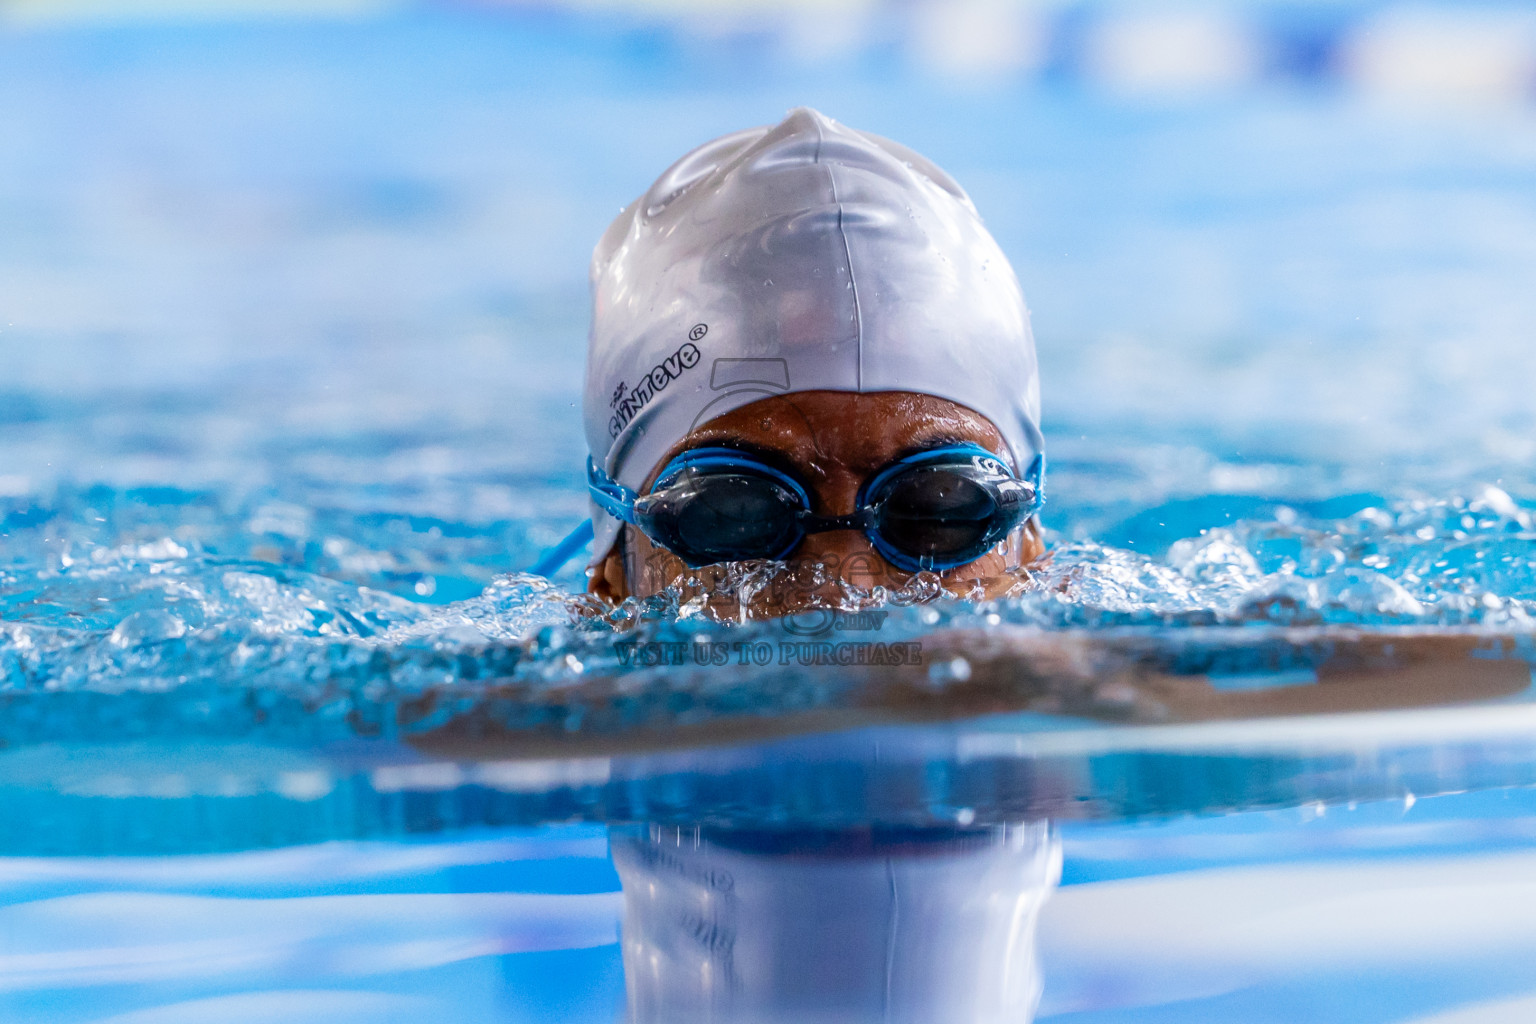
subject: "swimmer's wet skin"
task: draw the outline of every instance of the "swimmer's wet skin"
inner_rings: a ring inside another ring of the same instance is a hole
[[[1027,309],[1013,271],[962,189],[939,168],[906,148],[799,108],[778,125],[726,135],[684,156],[614,222],[596,248],[591,269],[594,301],[584,400],[594,532],[591,591],[612,601],[654,593],[689,577],[689,568],[750,557],[820,562],[837,578],[867,588],[900,586],[917,571],[935,571],[950,588],[992,594],[1016,583],[1004,573],[1043,552],[1033,515],[1044,497],[1037,365]],[[700,449],[729,449],[738,455],[707,460]],[[748,614],[782,614],[786,608],[754,607]]]

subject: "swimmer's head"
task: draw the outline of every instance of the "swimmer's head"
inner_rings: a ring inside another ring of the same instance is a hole
[[[823,520],[855,514],[861,490],[884,469],[930,448],[980,447],[1010,476],[1036,487],[1042,461],[1037,363],[1027,312],[1014,272],[960,187],[932,163],[893,142],[839,125],[812,110],[798,109],[778,125],[725,135],[685,156],[616,219],[597,246],[592,263],[593,313],[584,399],[586,433],[597,481],[612,480],[615,492],[644,496],[676,457],[705,446],[738,451],[794,480],[819,527],[774,556],[858,566],[859,584],[896,584],[920,568],[934,568],[947,580],[981,579],[1037,556],[1041,542],[1030,518],[966,564],[903,554],[903,544],[881,544],[882,532]],[[614,514],[594,501],[593,589],[614,598],[670,583],[667,547]],[[702,556],[675,558],[678,573]]]

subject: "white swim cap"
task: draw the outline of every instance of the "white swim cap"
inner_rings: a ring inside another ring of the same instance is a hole
[[[842,126],[813,110],[800,107],[775,126],[733,133],[701,146],[681,159],[615,220],[596,247],[591,266],[593,308],[583,406],[589,453],[608,476],[637,492],[668,450],[697,425],[769,395],[811,390],[919,392],[951,400],[986,416],[1003,435],[1020,472],[1040,453],[1038,368],[1027,310],[1014,272],[963,190],[934,164],[894,142]],[[607,556],[622,523],[593,504],[593,566]]]

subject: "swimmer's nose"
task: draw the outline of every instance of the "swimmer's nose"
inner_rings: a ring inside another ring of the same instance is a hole
[[[861,531],[853,529],[828,531],[809,535],[789,557],[793,561],[822,563],[841,580],[861,588],[871,588],[875,586],[896,587],[906,580],[907,574],[901,573],[888,563],[873,547]]]
[[[878,586],[895,587],[905,582],[908,574],[900,573],[877,552],[861,530],[852,528],[810,533],[788,557],[792,561],[805,564],[820,562],[845,582],[861,588]],[[816,487],[817,514],[826,517],[850,515],[854,512],[862,478],[859,473],[835,463],[823,468],[824,475]]]

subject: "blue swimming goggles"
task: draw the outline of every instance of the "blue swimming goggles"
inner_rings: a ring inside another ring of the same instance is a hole
[[[614,481],[588,459],[588,487],[595,502],[612,515],[636,527],[692,567],[728,561],[786,558],[808,534],[838,530],[860,530],[885,560],[903,571],[942,571],[971,563],[996,545],[1042,506],[1043,456],[1036,456],[1022,479],[995,455],[976,444],[957,444],[922,451],[896,460],[871,477],[860,489],[853,514],[838,516],[815,516],[808,491],[796,478],[749,452],[725,447],[702,447],[685,451],[665,465],[648,494],[641,496]]]

